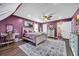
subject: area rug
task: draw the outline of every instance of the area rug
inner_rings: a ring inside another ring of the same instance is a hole
[[[29,43],[25,43],[25,44],[19,46],[20,49],[26,53],[26,55],[31,56],[66,56],[67,55],[66,52],[66,46],[64,41],[58,40],[48,40],[44,42],[37,46],[35,46]]]

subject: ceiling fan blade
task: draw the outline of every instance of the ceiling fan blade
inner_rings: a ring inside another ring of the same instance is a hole
[[[47,16],[51,16],[57,13],[55,12],[51,13]]]

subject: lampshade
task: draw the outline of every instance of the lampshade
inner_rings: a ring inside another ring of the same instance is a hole
[[[77,16],[77,19],[79,19],[79,13]]]

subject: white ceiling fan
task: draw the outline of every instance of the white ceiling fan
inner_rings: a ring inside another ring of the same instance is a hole
[[[42,19],[43,21],[47,21],[52,19],[53,15],[57,13],[55,12],[49,13],[49,14],[42,12],[42,16],[38,19]]]

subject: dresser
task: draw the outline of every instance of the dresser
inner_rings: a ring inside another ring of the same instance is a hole
[[[72,22],[71,25],[72,23],[71,28],[71,30],[72,34],[71,32],[71,37],[69,41],[71,49],[74,55],[75,56],[79,56],[79,7],[76,12],[73,16],[72,18]]]
[[[55,30],[53,28],[52,30],[48,29],[48,36],[51,37],[55,37],[55,36],[54,33],[55,35]]]
[[[75,34],[77,33],[71,32],[71,36],[69,42],[69,44],[74,56],[78,56],[79,54],[79,35]]]

